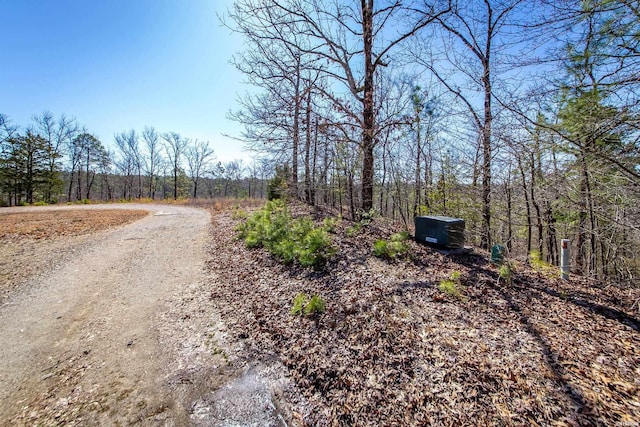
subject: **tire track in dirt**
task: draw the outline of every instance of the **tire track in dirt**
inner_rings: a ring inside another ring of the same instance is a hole
[[[187,409],[173,398],[165,380],[171,354],[159,344],[158,331],[159,313],[170,296],[203,279],[210,217],[207,211],[178,206],[131,205],[131,208],[150,210],[152,214],[137,222],[113,231],[96,235],[96,240],[57,269],[34,280],[26,291],[12,295],[0,309],[0,425],[41,424],[47,425],[130,424],[138,422],[181,425],[188,422]]]

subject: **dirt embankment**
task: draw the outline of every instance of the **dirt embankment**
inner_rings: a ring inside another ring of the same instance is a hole
[[[639,426],[640,414],[640,289],[593,283],[574,276],[568,283],[560,281],[556,270],[536,269],[516,262],[508,284],[487,261],[488,254],[479,252],[458,256],[446,256],[410,241],[410,256],[394,261],[381,260],[371,254],[375,239],[389,238],[394,230],[378,220],[358,234],[348,233],[351,223],[343,221],[332,236],[338,255],[320,272],[280,264],[263,249],[248,249],[230,233],[236,222],[227,214],[214,217],[213,260],[210,264],[211,300],[235,341],[239,354],[269,363],[286,365],[288,377],[298,386],[301,394],[287,396],[287,401],[295,403],[291,418],[312,425],[476,425],[517,426],[526,425]],[[326,299],[327,311],[315,320],[291,315],[292,300],[300,292],[319,295]],[[456,298],[439,291],[439,282],[455,275],[460,277],[462,295]]]

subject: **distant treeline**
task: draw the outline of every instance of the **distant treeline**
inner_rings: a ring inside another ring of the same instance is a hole
[[[266,181],[272,174],[270,163],[264,161],[246,164],[241,160],[225,162],[215,161],[214,152],[209,143],[185,138],[174,132],[160,134],[154,128],[146,127],[141,134],[133,130],[117,134],[114,139],[115,150],[108,150],[103,143],[72,119],[63,115],[56,119],[49,111],[34,117],[32,125],[23,129],[11,123],[8,116],[0,113],[0,205],[5,206],[40,203],[55,203],[88,200],[118,200],[214,197],[266,198]]]

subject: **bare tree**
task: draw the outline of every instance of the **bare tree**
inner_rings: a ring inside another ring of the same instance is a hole
[[[375,122],[375,106],[376,90],[374,77],[391,59],[391,55],[398,45],[415,34],[448,10],[448,4],[426,8],[421,2],[419,9],[408,7],[398,1],[382,1],[376,6],[373,0],[362,0],[357,6],[328,1],[302,0],[273,0],[253,1],[247,0],[243,3],[247,9],[264,11],[266,15],[283,17],[276,27],[284,27],[294,23],[304,36],[302,44],[297,38],[284,36],[277,39],[300,56],[304,55],[314,60],[314,68],[344,87],[347,92],[343,96],[330,89],[335,85],[328,85],[325,89],[319,88],[319,93],[352,119],[361,132],[357,147],[362,153],[361,180],[361,209],[368,211],[373,207],[374,162],[374,151],[377,141],[377,135],[380,129]]]
[[[133,129],[128,132],[122,132],[115,135],[114,139],[118,153],[118,157],[115,163],[122,176],[123,183],[122,188],[122,197],[126,199],[131,199],[133,195],[135,172],[138,166],[139,154],[137,151],[138,146],[137,135]]]
[[[161,162],[160,145],[159,135],[158,134],[154,127],[147,127],[143,128],[142,137],[145,143],[146,153],[144,164],[144,168],[148,179],[148,197],[155,200],[156,182],[156,176]]]
[[[114,191],[112,183],[113,167],[112,169],[113,161],[115,156],[114,152],[105,149],[99,159],[97,167],[98,172],[101,178],[100,183],[100,199],[105,200],[112,200],[114,197]]]
[[[508,24],[524,0],[493,1],[485,0],[475,0],[467,2],[455,2],[450,14],[435,16],[439,29],[430,34],[430,38],[441,36],[443,43],[440,47],[435,47],[430,39],[420,41],[422,48],[414,50],[413,58],[431,72],[437,79],[460,103],[469,114],[479,135],[481,151],[482,199],[482,217],[481,246],[488,247],[491,241],[491,164],[493,153],[493,131],[492,126],[495,116],[493,101],[496,96],[495,67],[500,54],[509,43],[514,43],[509,38]],[[476,98],[478,91],[482,94],[481,99]]]
[[[209,162],[213,160],[214,150],[209,145],[209,141],[203,141],[195,140],[188,148],[186,152],[187,161],[189,169],[189,175],[193,185],[193,198],[197,198],[199,181],[208,166]]]
[[[176,132],[168,132],[162,135],[165,142],[165,149],[172,167],[173,179],[173,196],[176,201],[178,197],[178,178],[179,174],[182,170],[181,166],[182,158],[185,154],[187,147],[189,144],[189,139],[183,137]]]
[[[262,88],[264,93],[249,96],[242,101],[242,111],[230,115],[232,119],[242,122],[247,126],[247,131],[243,136],[260,153],[275,146],[288,149],[291,166],[289,189],[292,196],[298,198],[299,160],[301,133],[301,116],[303,105],[308,98],[311,85],[308,77],[304,77],[310,69],[318,67],[314,57],[303,52],[309,48],[303,25],[290,17],[286,11],[273,5],[268,1],[247,0],[234,3],[234,8],[228,15],[234,23],[231,29],[242,34],[246,40],[246,49],[234,56],[234,63],[238,69],[246,75],[252,85]],[[283,136],[277,136],[284,131]]]
[[[231,161],[224,163],[224,190],[223,197],[230,197],[233,193],[233,197],[239,197],[240,193],[238,185],[243,173],[244,167],[242,160],[236,159]]]

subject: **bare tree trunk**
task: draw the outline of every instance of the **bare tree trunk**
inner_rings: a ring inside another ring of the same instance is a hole
[[[416,152],[415,175],[415,186],[414,197],[413,216],[415,217],[419,215],[419,211],[421,203],[421,193],[422,195],[421,186],[421,154],[422,150],[421,145],[421,128],[419,111],[416,117],[417,134],[416,141]]]
[[[530,199],[535,211],[536,216],[537,240],[537,249],[539,254],[542,260],[543,252],[543,230],[542,217],[540,207],[537,201],[535,196],[535,192],[537,173],[537,167],[533,151],[530,156],[531,166],[531,172],[530,195]]]
[[[293,139],[292,154],[292,168],[290,190],[291,195],[294,199],[298,199],[298,155],[300,136],[300,132],[299,128],[301,96],[300,90],[301,80],[300,59],[299,55],[296,59],[296,68],[294,101],[293,124],[293,134],[292,141]]]
[[[68,197],[67,201],[71,202],[71,197],[74,180],[74,168],[72,165],[72,168],[70,172],[69,186],[68,189]]]
[[[513,248],[512,241],[513,236],[512,229],[512,197],[511,176],[511,172],[509,169],[509,174],[505,185],[507,217],[507,233],[506,246],[509,252],[511,252]]]
[[[586,276],[589,274],[589,266],[587,258],[587,241],[589,237],[589,233],[587,227],[587,221],[588,215],[587,211],[588,207],[588,198],[587,194],[588,190],[588,173],[585,155],[584,151],[580,155],[581,177],[579,187],[579,191],[580,197],[578,205],[579,210],[578,217],[578,234],[577,243],[576,266],[581,273]]]
[[[546,234],[547,260],[553,265],[558,265],[558,253],[556,233],[555,226],[555,219],[553,216],[553,212],[551,204],[548,200],[545,200],[545,211],[544,213],[546,226],[547,230]]]
[[[356,210],[354,196],[354,181],[353,174],[351,171],[347,171],[347,188],[349,199],[350,215],[352,220],[356,220]]]
[[[384,147],[383,145],[382,162],[382,168],[381,189],[379,197],[379,203],[382,216],[383,215],[389,215],[388,208],[388,191],[385,189],[387,177],[387,154],[386,142]],[[385,196],[385,192],[387,193]]]
[[[318,119],[316,116],[314,131],[314,141],[312,161],[312,170],[310,192],[310,201],[311,205],[315,206],[316,202],[317,178],[316,180],[317,160],[318,140],[319,136],[318,133],[319,127],[318,123]]]
[[[311,102],[312,94],[311,86],[307,90],[306,105],[305,118],[306,122],[305,145],[304,163],[305,173],[305,202],[311,205],[313,204],[312,198],[310,162],[311,136],[311,126],[312,106]]]
[[[425,160],[424,183],[424,199],[426,207],[430,212],[431,208],[430,195],[429,193],[432,185],[432,161],[431,148],[429,143],[429,147],[427,149],[427,153],[422,154]]]
[[[491,141],[492,115],[491,105],[492,93],[491,95],[492,88],[490,78],[489,57],[491,37],[487,37],[487,42],[486,55],[483,61],[484,73],[482,79],[484,87],[484,126],[482,130],[483,159],[482,178],[482,198],[483,202],[482,211],[482,217],[483,219],[481,237],[481,247],[488,248],[491,244],[491,164],[492,148]]]
[[[597,267],[597,243],[596,238],[598,235],[598,231],[596,225],[596,220],[594,210],[594,205],[592,192],[591,185],[591,181],[587,176],[587,200],[590,224],[590,233],[589,237],[590,241],[590,270],[592,277],[599,278]]]
[[[525,198],[525,202],[527,222],[527,247],[526,245],[527,254],[531,251],[532,237],[532,230],[531,209],[529,197],[528,195],[529,191],[527,187],[525,170],[524,169],[521,158],[517,155],[518,164],[521,176],[523,193]]]
[[[374,100],[374,76],[375,68],[372,60],[373,56],[373,0],[361,0],[362,15],[364,63],[364,80],[363,113],[362,145],[363,157],[362,180],[362,207],[363,211],[367,212],[371,210],[373,206],[374,150],[375,143],[374,139],[375,123]]]
[[[76,197],[76,200],[81,200],[82,198],[82,186],[81,188],[82,175],[81,168],[79,172],[77,175]],[[81,164],[80,167],[82,166]]]
[[[90,189],[91,185],[90,174],[90,167],[91,147],[87,145],[86,168],[86,199],[89,200],[90,198]]]
[[[325,144],[323,152],[323,163],[320,178],[320,182],[322,186],[322,193],[321,191],[323,203],[326,205],[330,205],[329,196],[329,184],[328,180],[329,166],[329,147],[328,149],[326,138],[325,139]]]

